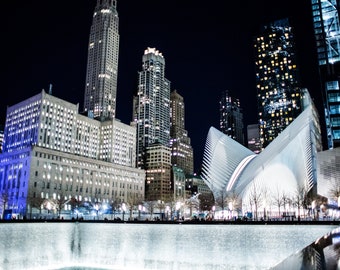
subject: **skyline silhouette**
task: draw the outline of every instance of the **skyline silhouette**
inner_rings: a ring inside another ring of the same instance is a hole
[[[252,40],[259,32],[262,25],[278,19],[289,18],[296,40],[298,52],[298,62],[301,75],[302,86],[308,89],[318,108],[321,123],[323,119],[321,92],[319,85],[313,36],[310,0],[292,1],[263,0],[226,3],[215,0],[206,4],[192,0],[159,2],[155,0],[136,1],[128,0],[118,0],[117,7],[119,18],[120,48],[118,72],[117,107],[117,118],[128,125],[132,118],[132,99],[137,87],[137,72],[142,69],[142,56],[146,47],[154,47],[162,53],[165,59],[165,76],[171,83],[171,90],[176,90],[183,96],[185,104],[185,126],[194,149],[195,169],[197,173],[202,160],[205,142],[210,127],[219,128],[219,101],[222,91],[228,90],[232,96],[238,98],[243,109],[245,130],[248,124],[256,124],[257,116],[253,45]],[[53,95],[79,105],[80,113],[83,108],[87,54],[87,46],[94,7],[97,0],[58,1],[47,5],[42,0],[38,0],[33,3],[22,3],[19,8],[16,2],[4,2],[3,30],[5,71],[2,75],[3,86],[0,104],[1,124],[4,124],[7,106],[12,106],[38,93],[44,88],[47,92],[51,83]]]

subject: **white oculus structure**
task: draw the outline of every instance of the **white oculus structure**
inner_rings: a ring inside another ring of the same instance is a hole
[[[242,201],[243,207],[255,193],[262,194],[262,203],[269,204],[269,200],[280,193],[292,198],[298,190],[311,191],[316,185],[317,178],[316,167],[316,154],[320,147],[320,131],[317,114],[313,106],[311,105],[306,107],[304,111],[259,154],[255,154],[250,150],[215,128],[211,127],[207,136],[203,158],[202,173],[202,178],[212,191],[216,201],[219,200],[229,192],[237,194]]]

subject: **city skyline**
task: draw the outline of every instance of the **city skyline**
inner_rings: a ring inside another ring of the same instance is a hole
[[[241,106],[244,110],[244,127],[257,122],[255,74],[254,69],[253,38],[259,31],[261,25],[277,19],[289,17],[297,40],[299,64],[303,86],[309,89],[318,106],[321,95],[316,79],[317,72],[314,68],[314,44],[310,42],[313,37],[310,0],[299,1],[299,6],[291,0],[285,2],[286,6],[280,6],[281,2],[264,0],[239,3],[228,3],[227,7],[217,1],[208,5],[199,5],[193,1],[178,4],[173,2],[159,4],[155,1],[138,2],[118,0],[117,7],[119,18],[120,48],[118,64],[117,118],[127,124],[132,120],[132,98],[136,89],[142,54],[147,47],[154,47],[163,53],[166,63],[165,75],[171,82],[171,90],[177,90],[183,97],[186,104],[186,129],[192,142],[195,160],[195,171],[199,170],[206,137],[211,126],[218,127],[219,113],[219,99],[222,91],[227,90],[240,101]],[[4,123],[6,108],[40,92],[42,88],[47,90],[52,83],[52,93],[57,97],[79,104],[82,109],[83,104],[86,74],[87,46],[95,0],[52,3],[42,14],[38,8],[43,1],[37,1],[31,4],[24,3],[21,9],[15,9],[14,3],[5,3],[5,9],[14,13],[6,13],[4,34],[8,41],[5,45],[6,51],[3,96],[1,100],[1,123]],[[135,6],[131,10],[131,2]]]

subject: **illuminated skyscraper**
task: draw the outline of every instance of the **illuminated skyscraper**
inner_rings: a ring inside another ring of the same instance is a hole
[[[327,143],[329,149],[340,146],[340,89],[339,85],[340,81],[340,34],[339,11],[339,6],[340,4],[338,0],[312,0],[313,23],[319,67],[319,71],[323,96],[326,129],[327,133]]]
[[[115,118],[116,112],[117,75],[118,69],[119,38],[119,34],[118,30],[119,22],[118,14],[116,8],[116,0],[97,0],[97,4],[94,11],[89,40],[87,65],[86,82],[84,100],[84,111],[88,113],[88,115],[100,120]]]
[[[137,127],[137,167],[141,168],[145,168],[145,154],[146,148],[155,143],[158,143],[169,148],[170,140],[170,81],[165,78],[165,60],[161,52],[160,52],[154,48],[147,48],[144,52],[142,59],[142,70],[138,74],[138,85],[137,94],[134,98],[133,105],[133,120]]]
[[[269,25],[265,26],[262,33],[256,37],[254,41],[256,72],[256,82],[258,102],[258,114],[261,145],[263,149],[280,134],[301,112],[301,94],[298,71],[296,61],[296,53],[292,30],[287,19],[276,21]]]
[[[244,145],[243,114],[239,99],[230,96],[229,92],[227,90],[222,92],[222,95],[219,103],[220,105],[220,131],[227,135],[241,144]]]
[[[142,71],[138,72],[138,86],[137,93],[133,99],[133,122],[136,126],[137,138],[137,159],[137,167],[146,170],[146,175],[145,196],[146,200],[165,200],[172,196],[173,190],[171,182],[171,160],[170,137],[170,81],[165,78],[165,60],[161,52],[154,48],[147,48],[144,52],[142,59]]]
[[[182,96],[175,90],[171,92],[171,97],[170,101],[171,107],[171,116],[170,120],[171,124],[170,133],[171,160],[171,164],[180,168],[184,171],[185,174],[193,174],[194,170],[193,157],[193,149],[191,145],[191,141],[189,137],[188,138],[188,133],[185,129],[185,109],[184,100]]]

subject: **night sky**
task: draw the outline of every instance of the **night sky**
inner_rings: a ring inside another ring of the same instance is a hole
[[[186,113],[186,129],[191,139],[195,157],[195,171],[197,172],[201,164],[206,137],[211,126],[218,128],[219,116],[219,101],[222,91],[228,90],[231,95],[239,99],[244,112],[244,125],[257,123],[256,94],[252,39],[259,32],[262,25],[277,19],[289,18],[295,34],[298,52],[298,62],[303,87],[308,88],[317,105],[321,116],[321,96],[316,65],[315,47],[313,35],[310,0],[268,0],[234,1],[213,0],[207,1],[183,0],[179,1],[153,0],[118,0],[117,10],[119,15],[120,30],[120,45],[117,99],[117,118],[128,125],[132,118],[132,98],[137,86],[137,72],[141,70],[142,56],[146,47],[154,47],[162,52],[166,63],[165,76],[171,83],[171,90],[177,90],[184,98]],[[49,1],[36,0],[28,2],[6,1],[2,4],[1,26],[2,58],[0,113],[0,124],[4,124],[6,108],[39,93],[44,88],[47,92],[51,83],[53,95],[73,103],[79,103],[82,111],[85,85],[88,37],[96,0],[59,0]]]

